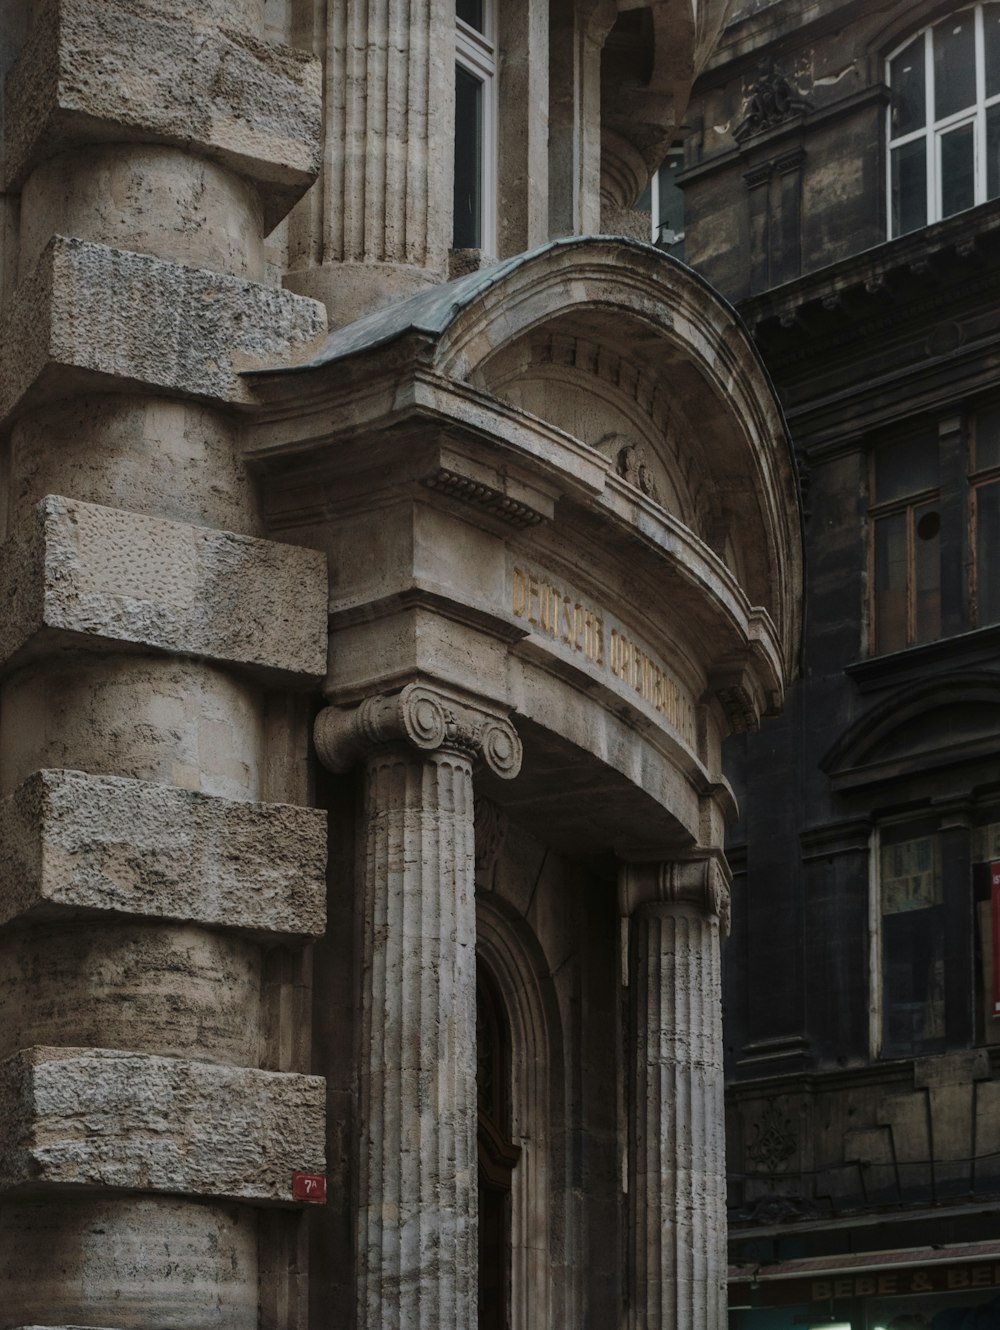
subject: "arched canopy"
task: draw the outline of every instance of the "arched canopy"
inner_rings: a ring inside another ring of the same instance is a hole
[[[725,558],[726,537],[741,546],[732,553],[748,605],[767,614],[776,630],[782,676],[794,671],[800,627],[801,526],[792,452],[780,408],[758,352],[732,307],[694,272],[650,246],[616,237],[567,238],[552,242],[496,266],[429,290],[331,333],[313,360],[275,372],[296,375],[335,366],[348,373],[373,374],[389,358],[398,372],[404,363],[445,380],[506,399],[512,381],[542,377],[541,356],[580,357],[577,387],[632,397],[632,425],[641,414],[649,420],[642,444],[655,455],[666,481],[687,477],[691,504],[704,510],[675,513],[687,527],[701,520],[703,542]],[[594,449],[610,431],[588,438],[587,413],[549,393],[550,423]],[[590,435],[600,429],[601,413],[591,413]]]
[[[272,471],[271,502],[283,523],[329,549],[333,586],[330,697],[346,705],[368,692],[428,676],[514,713],[531,759],[503,801],[516,800],[568,844],[690,844],[703,826],[706,795],[724,812],[732,802],[721,773],[720,739],[779,706],[799,651],[801,580],[800,512],[791,449],[779,407],[760,359],[734,311],[698,276],[650,246],[614,237],[561,240],[414,297],[333,332],[309,363],[253,375],[259,406],[247,436],[249,458]]]

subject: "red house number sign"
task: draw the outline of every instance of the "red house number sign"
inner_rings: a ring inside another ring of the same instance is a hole
[[[1000,862],[994,862],[990,864],[991,884],[993,982],[993,1015],[1000,1015]]]
[[[293,1199],[316,1204],[325,1204],[327,1197],[327,1183],[326,1176],[322,1174],[306,1172],[294,1172],[293,1177]]]

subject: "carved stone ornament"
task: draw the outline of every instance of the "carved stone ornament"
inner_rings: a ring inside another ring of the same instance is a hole
[[[644,447],[640,444],[626,443],[618,449],[615,463],[617,474],[640,490],[644,494],[655,502],[661,502],[655,478],[649,467]]]
[[[775,68],[760,76],[745,92],[741,119],[732,132],[734,137],[740,144],[751,136],[775,127],[791,116],[810,109],[811,102],[800,95],[785,75]]]
[[[424,752],[449,751],[483,763],[497,776],[511,780],[520,770],[523,748],[512,722],[432,687],[413,682],[397,693],[372,696],[355,708],[326,707],[315,721],[314,740],[318,755],[326,767],[333,772],[347,772],[373,747],[402,742]]]
[[[774,1174],[784,1170],[790,1158],[795,1154],[797,1143],[791,1120],[780,1111],[774,1099],[769,1099],[760,1119],[753,1124],[753,1137],[746,1146],[746,1157],[761,1171],[768,1174]]]
[[[730,918],[730,892],[731,874],[722,853],[707,853],[700,856],[659,863],[625,863],[619,869],[619,906],[623,916],[629,916],[643,906],[662,904],[671,905],[690,905],[719,918],[722,930],[728,935]]]

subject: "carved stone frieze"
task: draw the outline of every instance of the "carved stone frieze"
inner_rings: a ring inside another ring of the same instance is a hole
[[[367,698],[356,708],[327,707],[317,716],[313,739],[320,759],[332,772],[346,772],[369,750],[388,744],[408,744],[423,752],[448,751],[468,757],[472,762],[482,762],[494,775],[511,780],[520,770],[523,746],[511,721],[438,689],[414,682],[395,694],[380,694]]]
[[[619,867],[619,906],[623,916],[630,916],[642,907],[652,905],[691,905],[709,915],[717,916],[725,933],[729,930],[731,874],[722,853],[716,852],[659,863],[625,863]]]

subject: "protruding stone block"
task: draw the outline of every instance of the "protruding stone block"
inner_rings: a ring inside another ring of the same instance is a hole
[[[326,817],[322,811],[288,805],[236,802],[170,786],[68,771],[41,771],[24,783],[0,808],[0,925],[28,913],[45,915],[60,911],[98,911],[206,924],[264,935],[319,936],[325,928]]]
[[[7,611],[0,627],[0,664],[29,646],[53,647],[70,642],[76,647],[133,646],[236,664],[269,674],[291,675],[311,681],[323,676],[326,663],[326,563],[319,552],[50,496],[35,507],[34,520],[20,528],[0,550],[0,593]]]
[[[79,1186],[227,1198],[261,1203],[293,1203],[293,1173],[325,1171],[324,1080],[319,1077],[227,1067],[208,1063],[96,1049],[33,1048],[0,1063],[0,1189]]]
[[[32,391],[39,399],[51,391],[57,378],[60,393],[67,390],[67,371],[75,371],[74,383],[93,390],[145,386],[180,395],[233,403],[248,403],[251,393],[240,371],[282,358],[325,331],[326,319],[322,305],[278,288],[264,286],[218,272],[195,268],[89,242],[54,236],[33,271],[16,289],[0,343],[0,421],[23,403]]]
[[[34,165],[59,151],[93,142],[157,142],[177,145],[218,161],[262,186],[266,225],[271,230],[315,179],[320,165],[321,123],[321,74],[319,62],[301,50],[260,41],[247,34],[168,15],[142,0],[48,0],[36,15],[31,35],[6,85],[6,189],[15,191]]]

